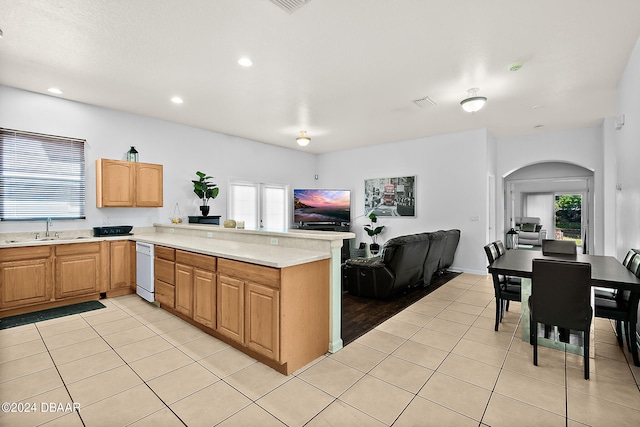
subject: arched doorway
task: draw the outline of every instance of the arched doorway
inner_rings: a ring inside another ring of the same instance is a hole
[[[552,239],[575,240],[580,252],[592,253],[594,245],[593,238],[593,199],[594,174],[592,170],[568,162],[544,162],[526,166],[516,170],[504,177],[505,201],[505,230],[516,226],[519,217],[538,217],[547,238]]]

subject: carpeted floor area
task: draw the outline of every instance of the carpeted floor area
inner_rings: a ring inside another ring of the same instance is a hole
[[[100,301],[88,301],[80,303],[54,308],[28,313],[7,317],[0,320],[0,330],[51,319],[100,309],[105,307]]]
[[[345,346],[409,306],[435,290],[460,274],[461,273],[447,272],[441,276],[432,280],[432,283],[426,288],[415,288],[408,291],[395,294],[386,299],[376,299],[353,296],[347,293],[343,293],[342,304],[342,316],[341,335]]]

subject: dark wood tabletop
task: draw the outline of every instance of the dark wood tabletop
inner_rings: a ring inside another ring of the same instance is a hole
[[[506,253],[488,266],[489,273],[494,273],[517,277],[532,278],[532,263],[533,259],[548,259],[584,262],[589,263],[592,268],[592,286],[596,286],[612,288],[623,290],[640,291],[640,279],[633,274],[614,257],[610,256],[590,255],[583,254],[573,255],[561,255],[547,256],[543,255],[541,251],[527,250],[508,250]]]

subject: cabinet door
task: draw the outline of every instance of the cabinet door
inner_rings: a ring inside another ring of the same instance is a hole
[[[143,207],[163,207],[163,166],[158,164],[136,163],[136,206]]]
[[[245,324],[246,328],[245,338],[247,347],[276,361],[280,359],[279,345],[280,327],[279,316],[280,312],[279,305],[279,290],[249,282],[246,282]]]
[[[52,279],[52,266],[50,258],[44,258],[42,259],[35,259],[4,262],[0,263],[0,308],[5,308],[14,307],[36,303],[49,301],[51,299]]]
[[[194,271],[194,306],[193,319],[200,323],[211,328],[215,328],[215,323],[216,319],[215,312],[216,305],[215,301],[216,285],[216,275],[212,272],[196,268]]]
[[[103,159],[96,160],[96,207],[131,207],[135,206],[135,194],[134,190],[135,176],[135,164],[131,162]]]
[[[130,246],[128,241],[110,242],[110,277],[109,288],[110,290],[126,288],[130,287]]]
[[[193,296],[194,267],[176,263],[175,268],[175,309],[180,312],[190,317],[192,316]]]
[[[100,288],[100,253],[89,253],[81,255],[71,255],[57,256],[55,261],[56,281],[56,298],[61,298],[78,296],[98,293]]]
[[[217,330],[222,334],[231,338],[240,343],[244,343],[244,282],[224,275],[219,275],[217,287]]]

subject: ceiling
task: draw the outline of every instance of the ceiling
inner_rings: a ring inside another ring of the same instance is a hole
[[[122,0],[100,1],[72,0],[0,0],[0,84],[45,94],[50,87],[59,87],[64,93],[58,97],[134,113],[312,153],[323,153],[484,127],[499,138],[599,125],[604,117],[615,116],[617,85],[640,34],[640,0],[562,0],[513,1],[501,0],[309,0],[291,14],[269,0]],[[474,114],[464,112],[459,103],[474,86],[489,100],[483,110]],[[302,129],[313,139],[308,147],[299,147],[294,141]],[[412,101],[428,97],[436,104],[421,108]],[[240,57],[250,57],[254,66],[245,68],[236,63]],[[517,60],[524,64],[519,71],[510,71],[508,66]],[[177,106],[169,99],[179,95],[185,102]]]

